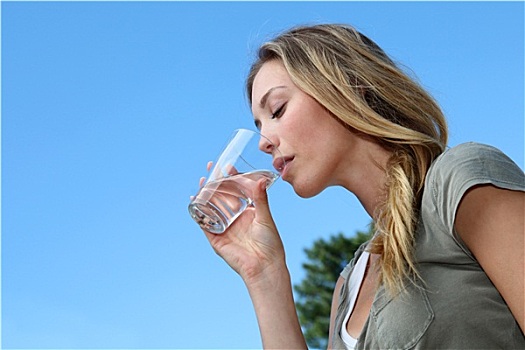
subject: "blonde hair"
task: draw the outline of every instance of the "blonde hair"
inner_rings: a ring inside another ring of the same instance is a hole
[[[414,259],[414,244],[422,192],[426,174],[431,163],[446,147],[448,134],[445,118],[438,104],[417,82],[405,73],[371,40],[348,25],[323,24],[293,28],[259,47],[257,60],[251,67],[246,84],[248,97],[251,101],[252,86],[255,76],[263,64],[271,60],[278,60],[282,62],[295,85],[315,99],[348,128],[373,138],[392,153],[386,169],[387,181],[385,191],[385,202],[380,205],[375,214],[376,234],[370,246],[370,251],[381,255],[381,281],[391,293],[403,290],[407,279],[412,281],[419,276]]]

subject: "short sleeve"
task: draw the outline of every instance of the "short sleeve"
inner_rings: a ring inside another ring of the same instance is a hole
[[[477,185],[488,184],[507,189],[525,191],[525,176],[523,171],[506,155],[495,147],[478,143],[470,142],[459,145],[448,150],[438,157],[429,170],[426,182],[427,190],[431,190],[432,199],[437,213],[447,232],[454,234],[454,224],[456,212],[461,199],[469,188]]]

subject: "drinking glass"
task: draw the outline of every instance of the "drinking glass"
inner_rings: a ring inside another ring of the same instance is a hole
[[[266,179],[266,187],[269,188],[280,176],[278,170],[274,168],[273,164],[278,164],[281,169],[284,165],[284,160],[275,146],[272,147],[272,155],[265,153],[259,149],[259,143],[262,138],[271,145],[270,141],[258,132],[246,129],[237,129],[214,165],[206,181],[197,194],[191,201],[188,208],[191,217],[206,231],[217,234],[223,233],[232,223],[238,217],[250,206],[254,206],[253,193],[260,179]]]

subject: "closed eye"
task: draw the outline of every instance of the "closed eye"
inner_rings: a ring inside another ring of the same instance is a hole
[[[281,117],[285,109],[286,104],[283,104],[271,115],[271,119],[273,119]]]

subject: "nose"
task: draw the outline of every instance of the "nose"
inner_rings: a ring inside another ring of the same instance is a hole
[[[265,153],[270,154],[272,154],[274,150],[276,147],[274,143],[268,138],[262,135],[261,136],[259,142],[259,149]]]

